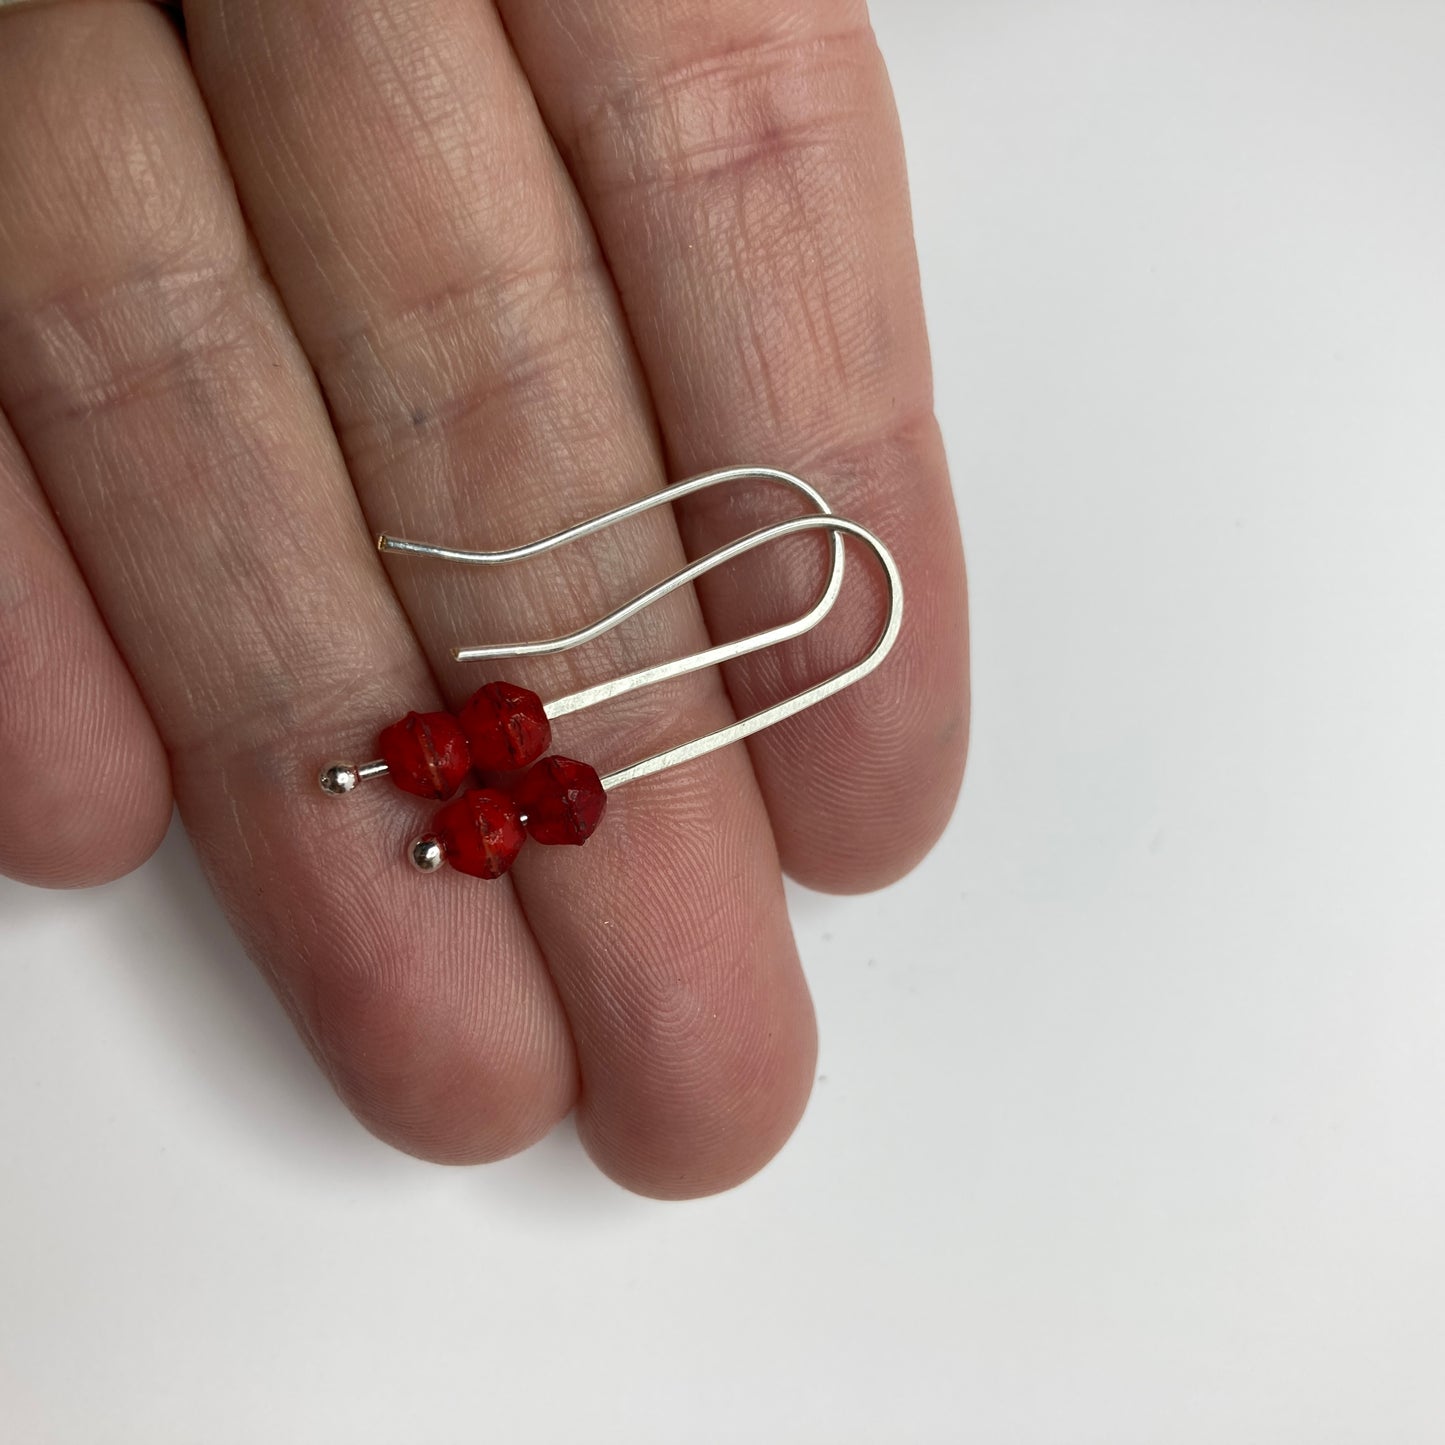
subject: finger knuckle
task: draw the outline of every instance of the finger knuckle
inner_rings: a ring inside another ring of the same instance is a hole
[[[801,39],[769,37],[716,41],[689,58],[631,74],[626,83],[607,88],[581,113],[573,145],[613,192],[653,191],[733,192],[757,182],[785,187],[858,111],[878,65],[876,44],[866,23],[853,22],[835,31]]]

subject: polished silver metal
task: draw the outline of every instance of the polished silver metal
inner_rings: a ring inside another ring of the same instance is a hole
[[[382,760],[376,760],[360,765],[348,762],[333,762],[320,771],[319,783],[322,790],[331,796],[341,796],[352,792],[360,782],[372,778],[386,775],[389,771],[388,765]]]
[[[770,467],[739,466],[703,474],[528,544],[492,551],[473,551],[417,542],[384,534],[376,542],[382,553],[419,556],[477,566],[495,566],[535,557],[706,489],[748,481],[766,481],[786,486],[806,498],[821,516],[832,515],[827,502],[809,483],[791,473]],[[657,682],[734,659],[807,633],[829,613],[841,590],[844,567],[843,539],[834,537],[829,575],[819,598],[802,617],[744,638],[622,677],[559,701],[572,704],[563,711],[573,711]],[[690,564],[595,622],[559,637],[513,644],[465,646],[452,649],[455,661],[495,661],[560,653],[594,640],[725,560],[715,557]],[[562,716],[548,705],[549,716]]]
[[[662,598],[711,571],[769,542],[813,531],[826,531],[832,538],[830,574],[817,601],[798,619],[543,702],[549,719],[580,711],[631,691],[753,653],[809,632],[829,613],[841,590],[844,572],[844,538],[851,536],[872,550],[886,578],[888,614],[881,632],[866,655],[851,667],[749,717],[605,775],[600,781],[608,792],[625,783],[682,764],[743,739],[796,714],[855,683],[875,669],[891,650],[901,628],[903,603],[901,579],[894,559],[879,539],[861,525],[833,514],[821,494],[800,478],[772,467],[738,467],[705,474],[528,544],[490,552],[471,551],[383,535],[377,541],[381,552],[488,567],[531,558],[591,535],[648,510],[711,487],[747,480],[767,480],[787,485],[811,501],[817,513],[763,527],[689,564],[589,625],[558,637],[515,643],[458,647],[452,654],[459,661],[495,661],[563,652],[599,637]]]
[[[791,473],[772,467],[740,466],[705,473],[530,543],[492,551],[460,549],[383,534],[376,539],[379,552],[480,566],[495,566],[533,558],[705,489],[749,481],[777,483],[799,494],[816,509],[815,523],[833,515],[825,499],[813,486]],[[627,674],[543,703],[552,720],[634,691],[774,646],[808,632],[827,616],[839,596],[844,578],[845,559],[842,531],[834,528],[828,575],[818,599],[801,617],[736,640]],[[456,661],[496,661],[561,653],[598,638],[651,605],[735,557],[781,534],[768,527],[682,568],[591,624],[557,637],[509,644],[465,646],[452,649]],[[387,765],[379,760],[364,764],[334,763],[322,770],[319,780],[323,792],[342,797],[366,779],[387,774]]]
[[[330,795],[341,796],[353,792],[359,781],[359,770],[354,764],[343,762],[335,762],[322,769],[319,776],[319,784],[322,790]]]
[[[444,847],[438,839],[430,835],[426,835],[413,840],[407,853],[414,868],[423,873],[434,873],[442,867],[446,860]]]
[[[891,650],[901,629],[903,604],[901,575],[890,552],[874,534],[848,519],[832,515],[796,518],[760,530],[712,554],[704,561],[716,566],[779,538],[815,530],[828,530],[837,540],[850,535],[870,548],[883,571],[887,586],[887,616],[880,634],[864,658],[827,679],[739,721],[602,776],[601,783],[607,793],[628,782],[689,762],[749,736],[799,713],[849,687],[876,669]],[[674,663],[673,676],[690,669]]]

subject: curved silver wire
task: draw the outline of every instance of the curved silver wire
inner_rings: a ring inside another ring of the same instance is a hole
[[[492,551],[465,550],[412,541],[387,534],[378,537],[377,546],[380,551],[424,556],[471,565],[497,565],[522,560],[545,553],[571,541],[591,535],[630,518],[708,488],[741,480],[771,480],[786,485],[804,495],[821,514],[831,514],[831,509],[820,493],[807,482],[791,473],[770,467],[739,466],[705,473],[669,486],[644,498],[569,527],[536,541],[511,548]]]
[[[875,535],[857,523],[833,514],[821,494],[800,478],[772,467],[737,467],[704,474],[531,543],[486,553],[416,542],[384,534],[378,538],[378,550],[488,567],[536,556],[703,489],[740,480],[772,480],[794,488],[815,505],[817,513],[765,526],[691,563],[589,625],[558,637],[522,643],[456,648],[452,653],[458,661],[495,660],[559,653],[593,640],[672,592],[732,560],[770,542],[809,531],[828,531],[832,541],[830,574],[821,596],[802,617],[731,642],[637,671],[544,703],[550,718],[576,712],[621,694],[776,645],[809,631],[828,614],[842,589],[845,537],[851,536],[870,548],[885,575],[889,615],[871,649],[857,663],[753,715],[604,775],[600,781],[607,791],[721,749],[795,715],[854,684],[877,668],[892,648],[901,630],[903,599],[901,576],[890,552]]]
[[[833,515],[824,497],[806,481],[785,471],[771,467],[741,466],[705,473],[531,543],[493,551],[473,551],[417,542],[384,534],[377,541],[379,551],[484,566],[498,565],[530,558],[591,535],[647,511],[711,487],[747,480],[772,481],[789,487],[804,496],[822,517]],[[811,630],[831,611],[843,583],[844,555],[842,535],[833,534],[830,571],[822,593],[810,609],[798,619],[684,657],[633,672],[545,704],[549,716],[558,717],[647,686],[779,644]],[[452,649],[455,661],[494,661],[560,653],[593,640],[737,554],[725,548],[683,568],[591,624],[557,637],[511,644],[466,646]]]
[[[717,551],[702,562],[715,566],[778,538],[812,530],[828,529],[840,545],[844,535],[855,537],[871,548],[885,575],[888,593],[888,615],[881,633],[868,653],[858,662],[827,679],[739,721],[604,775],[600,781],[607,792],[628,782],[680,765],[729,745],[799,713],[850,686],[878,668],[892,648],[901,628],[903,602],[901,578],[891,553],[873,533],[851,521],[831,514],[797,518],[764,528]]]

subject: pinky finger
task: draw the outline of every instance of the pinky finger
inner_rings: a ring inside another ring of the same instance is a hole
[[[0,874],[47,887],[77,887],[109,881],[140,865],[158,845],[171,815],[171,795],[167,759],[137,688],[119,656],[12,431],[0,417]]]

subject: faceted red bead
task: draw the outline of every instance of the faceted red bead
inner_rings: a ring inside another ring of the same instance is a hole
[[[458,721],[448,713],[410,714],[382,731],[377,742],[379,756],[387,764],[389,776],[401,790],[421,797],[438,800],[450,798],[465,779],[471,765],[466,736]]]
[[[606,796],[596,771],[587,764],[559,756],[551,756],[535,764],[515,787],[514,796],[530,835],[542,844],[583,844],[597,826],[605,810]]]
[[[525,768],[544,754],[551,741],[551,729],[540,698],[533,692],[506,682],[494,682],[481,688],[461,709],[460,720],[470,745],[473,764],[482,771],[511,772]]]
[[[440,810],[433,821],[432,833],[442,845],[449,865],[461,873],[492,880],[509,870],[527,839],[516,804],[507,794],[495,789],[469,789]]]

